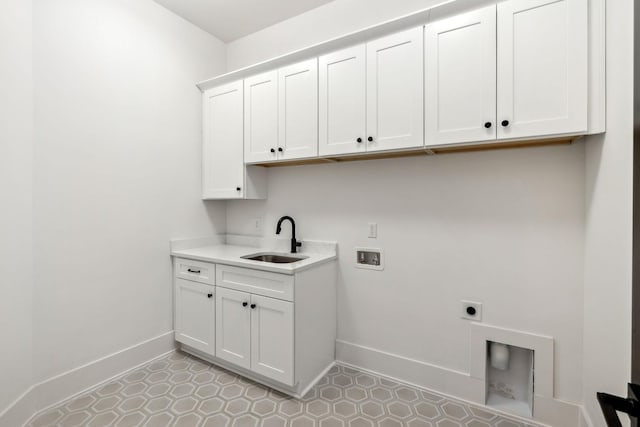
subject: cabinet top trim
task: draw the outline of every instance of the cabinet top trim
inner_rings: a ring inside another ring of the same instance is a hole
[[[428,8],[368,27],[322,42],[297,50],[245,67],[197,83],[197,87],[202,91],[260,73],[272,70],[346,47],[364,42],[412,27],[425,25],[429,22],[496,3],[496,0],[444,0]]]

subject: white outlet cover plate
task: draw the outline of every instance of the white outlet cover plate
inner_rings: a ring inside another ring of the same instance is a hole
[[[369,223],[368,224],[368,238],[377,238],[377,223],[371,222]]]
[[[464,300],[461,300],[461,306],[460,317],[464,319],[471,320],[479,322],[482,320],[482,303]],[[466,312],[467,307],[471,307],[475,308],[476,312],[474,315],[470,315]]]

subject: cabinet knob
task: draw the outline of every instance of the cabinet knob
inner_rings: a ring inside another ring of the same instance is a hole
[[[207,294],[208,299],[209,298],[212,298],[213,294],[211,293]]]
[[[239,187],[236,187],[236,191],[241,191],[241,187],[237,186]]]
[[[271,148],[270,151],[271,153],[275,153],[275,149],[273,148]]]
[[[282,147],[278,147],[278,152],[283,152],[284,151]]]
[[[243,302],[242,305],[244,307],[246,307],[248,304],[248,302]]]
[[[251,304],[250,308],[251,306],[251,309],[255,309],[256,308],[256,304]]]
[[[490,122],[485,122],[484,125],[485,128],[488,129],[492,127],[492,123]]]
[[[357,142],[360,143],[362,142],[362,138],[358,137],[360,138],[357,138]]]
[[[505,127],[509,126],[509,121],[507,120],[503,120],[501,123],[502,126]]]
[[[373,141],[373,137],[371,136],[370,136],[367,138],[369,142],[372,142]]]

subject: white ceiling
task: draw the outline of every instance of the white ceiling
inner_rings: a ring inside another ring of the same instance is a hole
[[[333,0],[155,0],[156,2],[227,43],[322,5],[328,3]]]

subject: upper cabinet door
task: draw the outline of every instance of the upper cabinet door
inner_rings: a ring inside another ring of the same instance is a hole
[[[587,16],[588,2],[583,0],[510,0],[497,5],[498,25],[498,60],[497,64],[498,82],[498,138],[516,138],[571,133],[581,133],[587,131],[587,61],[588,57]]]
[[[365,73],[365,45],[360,45],[319,57],[319,155],[325,155],[342,154],[360,152],[366,150],[365,117],[366,100]]]
[[[424,145],[423,132],[424,115],[423,105],[423,28],[419,27],[369,42],[366,46],[367,64],[366,74],[367,88],[367,151],[373,151],[417,147]]]
[[[278,132],[279,140],[277,151],[278,159],[293,159],[318,156],[318,60],[314,59],[280,69],[278,73],[279,103],[279,128]]]
[[[231,199],[244,197],[243,128],[243,82],[239,81],[226,85],[210,89],[204,92],[203,115],[204,132],[203,137],[203,199]]]
[[[426,146],[477,141],[496,140],[496,7],[493,5],[476,11],[435,22],[426,26],[425,35],[425,74]]]
[[[215,325],[216,355],[219,358],[247,369],[251,367],[250,353],[251,337],[251,310],[249,306],[251,295],[247,293],[233,290],[221,287],[216,287],[216,321]]]
[[[244,84],[245,95],[244,136],[244,143],[245,163],[275,160],[278,141],[278,71],[273,71],[245,79]]]

